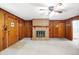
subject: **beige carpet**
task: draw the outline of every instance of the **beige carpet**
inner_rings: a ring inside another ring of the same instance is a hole
[[[58,38],[60,39],[53,38],[46,41],[44,40],[40,40],[32,41],[32,40],[28,38],[24,38],[24,39],[20,41],[13,45],[1,52],[0,53],[2,55],[64,55],[62,54],[67,55],[72,55],[79,54],[79,48],[78,48],[71,43],[73,42],[66,39],[62,38],[63,39]]]

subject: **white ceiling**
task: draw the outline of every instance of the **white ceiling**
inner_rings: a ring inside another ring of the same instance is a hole
[[[0,7],[10,12],[11,13],[16,15],[26,20],[30,20],[34,18],[48,18],[52,20],[63,20],[74,16],[79,15],[79,3],[62,3],[64,4],[60,7],[59,8],[64,10],[65,11],[61,14],[53,13],[53,12],[49,15],[52,15],[50,17],[44,14],[47,12],[42,12],[42,13],[37,9],[41,7],[47,8],[49,6],[54,4],[55,3],[50,4],[46,3],[0,3]]]

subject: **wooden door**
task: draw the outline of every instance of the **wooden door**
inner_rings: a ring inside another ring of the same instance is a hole
[[[15,16],[9,15],[7,13],[6,17],[6,21],[5,24],[6,22],[7,32],[6,30],[7,35],[6,36],[8,40],[8,46],[12,45],[14,43],[18,40],[17,37],[17,20],[13,17]]]

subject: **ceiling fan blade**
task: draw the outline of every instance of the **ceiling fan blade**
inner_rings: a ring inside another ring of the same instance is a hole
[[[40,9],[40,11],[43,10],[47,10],[45,9]]]
[[[63,11],[55,11],[54,9],[54,12],[61,13],[63,13]]]
[[[52,11],[51,11],[47,14],[49,15]]]

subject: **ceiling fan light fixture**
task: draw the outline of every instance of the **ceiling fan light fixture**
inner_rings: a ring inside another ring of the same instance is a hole
[[[52,11],[53,11],[54,7],[55,6],[49,6],[49,10]]]
[[[58,3],[58,6],[61,6],[62,4],[63,3]]]

